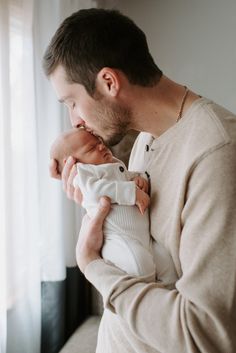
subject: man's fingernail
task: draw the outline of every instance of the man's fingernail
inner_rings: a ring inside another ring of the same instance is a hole
[[[70,164],[73,160],[73,159],[70,155],[68,159],[68,160]]]

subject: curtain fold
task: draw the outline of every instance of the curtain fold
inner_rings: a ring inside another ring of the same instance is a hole
[[[42,248],[41,274],[42,316],[41,353],[57,353],[61,346],[90,312],[90,288],[86,280],[77,267],[75,256],[75,247],[82,218],[84,211],[66,198],[62,191],[60,182],[48,178],[48,166],[44,161],[48,161],[50,144],[61,131],[71,128],[66,109],[58,104],[52,88],[42,73],[41,63],[42,57],[51,37],[64,18],[81,8],[91,8],[91,1],[80,1],[76,0],[64,1],[53,0],[49,2],[44,0],[35,4],[34,34],[35,52],[35,63],[38,135],[41,147],[39,153],[39,164],[41,173],[40,188],[42,192],[40,196],[41,233],[43,243],[48,245]],[[50,233],[50,239],[47,238]]]
[[[1,162],[0,175],[0,208],[2,211],[2,215],[0,223],[0,281],[1,285],[0,296],[0,353],[5,353],[6,349],[6,336],[7,338],[6,326],[7,322],[6,317],[7,300],[6,289],[6,240],[5,236],[7,227],[6,217],[8,205],[7,196],[6,181],[4,171],[7,166],[6,152],[5,154],[2,145],[8,147],[8,136],[3,132],[6,130],[9,123],[7,120],[3,120],[3,116],[9,116],[9,105],[3,105],[3,101],[8,99],[9,93],[9,42],[8,19],[8,8],[7,3],[2,1],[1,3],[0,18],[0,83],[6,82],[6,85],[0,84],[0,139],[1,143],[0,150],[0,158]]]
[[[40,267],[39,234],[37,146],[36,143],[35,100],[33,73],[33,50],[31,30],[32,26],[33,1],[29,0],[0,1],[2,18],[1,27],[1,62],[0,66],[1,78],[0,98],[1,114],[1,153],[2,167],[0,184],[2,189],[1,196],[2,207],[5,211],[2,218],[3,230],[1,237],[5,243],[5,255],[3,269],[5,266],[5,278],[1,279],[1,289],[5,290],[5,306],[1,308],[1,317],[5,309],[5,324],[1,333],[5,331],[5,337],[1,338],[1,348],[3,352],[18,352],[20,347],[24,347],[24,352],[40,352],[41,309],[40,304]]]
[[[50,145],[58,133],[69,127],[69,121],[64,109],[60,107],[53,92],[41,69],[42,56],[50,38],[62,20],[71,13],[81,8],[94,6],[94,2],[74,0],[66,1],[60,0],[42,1],[24,0],[0,0],[0,158],[1,162],[0,175],[0,284],[0,353],[38,353],[57,352],[76,327],[89,313],[90,290],[87,283],[77,267],[75,256],[75,246],[83,211],[66,198],[61,189],[60,182],[51,179],[48,172],[49,152]]]

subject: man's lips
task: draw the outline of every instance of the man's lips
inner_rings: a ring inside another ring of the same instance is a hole
[[[91,133],[93,133],[92,129],[85,125],[86,124],[81,124],[80,127],[85,129],[87,131]]]

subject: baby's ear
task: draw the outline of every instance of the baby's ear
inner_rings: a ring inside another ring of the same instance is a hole
[[[49,166],[50,176],[57,179],[61,179],[61,174],[58,161],[55,159],[51,159],[50,162]]]
[[[75,163],[79,163],[81,161],[77,158],[73,157],[75,161]]]

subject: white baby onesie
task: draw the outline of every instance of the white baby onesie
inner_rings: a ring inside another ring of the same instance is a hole
[[[123,162],[116,159],[114,163],[110,163],[97,165],[77,163],[77,169],[78,173],[74,181],[74,185],[79,187],[83,195],[83,200],[82,205],[86,210],[88,214],[92,216],[97,208],[99,200],[102,196],[108,196],[111,200],[112,208],[104,223],[104,245],[102,249],[102,256],[105,261],[111,262],[116,266],[131,275],[138,276],[148,276],[155,275],[155,266],[152,254],[152,247],[149,226],[149,218],[148,209],[143,216],[135,205],[136,197],[136,187],[135,182],[131,180],[136,176],[140,175],[140,173],[129,172]]]

